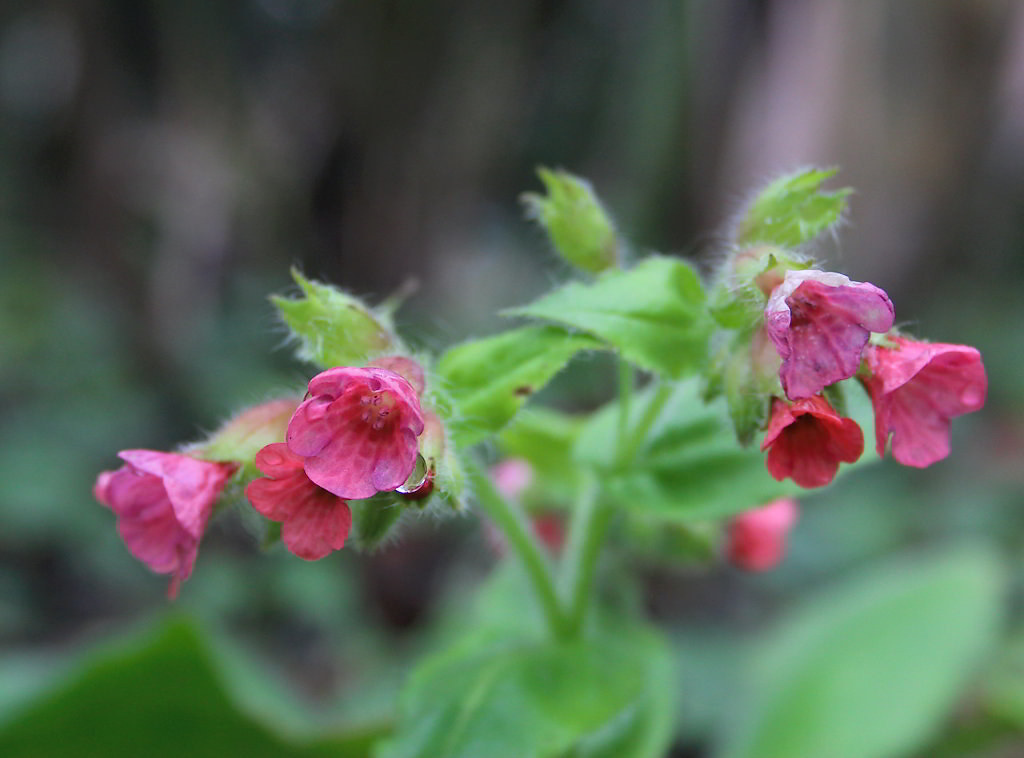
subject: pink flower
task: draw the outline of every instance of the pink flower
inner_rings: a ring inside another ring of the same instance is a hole
[[[743,513],[733,518],[728,525],[726,550],[729,560],[738,567],[750,571],[766,571],[775,567],[782,559],[785,553],[787,534],[799,517],[799,510],[796,501],[790,498],[782,498]]]
[[[391,370],[373,367],[361,368],[337,367],[318,374],[309,382],[307,399],[298,407],[288,426],[286,440],[291,452],[304,458],[304,471],[313,482],[341,498],[360,499],[369,497],[380,491],[394,490],[404,483],[415,467],[418,450],[417,437],[423,432],[424,420],[416,390],[406,379]]]
[[[920,342],[900,337],[890,337],[896,348],[870,346],[865,354],[870,373],[862,380],[871,398],[875,413],[876,446],[880,456],[884,455],[886,443],[892,434],[892,456],[902,464],[922,468],[946,457],[950,451],[950,421],[953,417],[979,410],[984,404],[987,391],[987,378],[980,354],[975,348],[961,345]]]
[[[863,434],[853,419],[840,417],[822,396],[815,396],[811,398],[798,400],[791,404],[777,398],[773,400],[771,417],[761,449],[769,450],[764,461],[769,472],[779,482],[788,476],[798,485],[809,488],[827,485],[834,478],[840,462],[854,463],[863,452]]]
[[[810,398],[832,383],[854,376],[859,368],[862,354],[871,332],[886,332],[891,328],[894,317],[893,306],[885,292],[871,284],[854,282],[841,274],[814,270],[790,270],[768,300],[764,313],[767,332],[783,361],[780,376],[786,395],[791,399]]]
[[[216,500],[227,481],[237,469],[237,464],[202,461],[186,455],[148,450],[124,450],[118,456],[126,462],[119,470],[101,472],[93,489],[96,499],[113,510],[118,517],[118,531],[128,550],[155,572],[173,574],[168,595],[175,598],[182,582],[190,576],[196,557],[199,543]]]
[[[251,482],[246,489],[246,496],[257,511],[272,521],[282,522],[281,537],[287,548],[295,555],[306,560],[317,560],[342,547],[350,530],[352,519],[350,509],[344,500],[312,482],[303,469],[303,459],[294,453],[283,442],[266,445],[255,457],[255,464],[265,476]]]
[[[516,499],[532,484],[534,477],[533,468],[529,462],[522,458],[513,457],[501,460],[491,468],[491,476],[499,492],[506,498]]]

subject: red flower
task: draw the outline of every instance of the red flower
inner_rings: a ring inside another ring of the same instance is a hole
[[[794,400],[812,397],[831,384],[853,376],[859,368],[862,354],[871,332],[886,332],[891,328],[894,316],[893,306],[885,292],[871,284],[852,281],[841,274],[814,270],[786,271],[785,280],[774,290],[765,307],[765,327],[782,360],[780,378],[787,397]]]
[[[987,391],[987,378],[980,354],[975,348],[961,345],[921,342],[899,337],[891,337],[894,348],[870,346],[865,357],[871,373],[862,380],[871,398],[875,413],[876,446],[880,456],[884,455],[886,445],[891,433],[893,458],[905,465],[922,468],[946,457],[950,451],[950,422],[953,417],[978,410],[984,405]]]
[[[737,567],[750,571],[766,571],[775,567],[782,559],[785,553],[787,535],[799,516],[798,506],[795,500],[788,498],[781,498],[760,507],[749,510],[733,518],[728,526],[726,551],[729,559]]]
[[[290,451],[285,443],[274,443],[263,448],[255,457],[255,464],[266,476],[251,482],[246,489],[246,495],[255,509],[270,520],[282,523],[281,536],[283,542],[292,553],[306,560],[317,560],[342,547],[351,528],[351,512],[345,501],[312,482],[303,470],[303,459]]]
[[[839,416],[822,396],[798,400],[791,404],[777,398],[773,400],[771,417],[761,449],[768,450],[765,460],[766,467],[773,477],[780,481],[788,476],[801,487],[815,487],[827,485],[834,478],[840,462],[854,463],[863,452],[863,434],[854,420]]]
[[[101,472],[93,489],[96,499],[113,510],[118,517],[118,532],[130,552],[155,572],[173,574],[167,595],[175,597],[182,582],[190,576],[197,554],[199,544],[215,502],[227,481],[237,469],[237,464],[202,461],[186,455],[148,450],[124,450],[117,455],[126,462],[119,470]]]
[[[382,491],[394,490],[403,484],[415,468],[418,451],[417,437],[424,431],[424,420],[417,393],[408,380],[391,370],[373,367],[362,368],[338,367],[323,372],[310,380],[308,397],[296,410],[288,426],[287,444],[290,451],[304,459],[304,470],[312,481],[341,498],[363,499]]]

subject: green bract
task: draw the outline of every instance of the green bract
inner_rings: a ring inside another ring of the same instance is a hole
[[[810,168],[782,176],[771,183],[756,196],[740,219],[735,236],[738,245],[769,244],[784,247],[796,247],[812,239],[838,222],[846,205],[846,200],[853,190],[845,188],[830,192],[821,191],[820,186],[825,180],[835,175],[839,169],[820,169]]]
[[[394,333],[388,314],[380,310],[373,311],[359,300],[332,286],[306,279],[296,269],[292,269],[292,276],[303,292],[300,298],[270,297],[282,319],[298,342],[297,354],[299,358],[324,368],[339,366],[363,366],[371,358],[383,354],[402,351],[401,343]]]

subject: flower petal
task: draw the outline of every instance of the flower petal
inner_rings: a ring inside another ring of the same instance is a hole
[[[311,494],[305,498],[284,523],[282,527],[282,540],[291,552],[305,560],[317,560],[324,557],[334,550],[341,549],[351,528],[351,511],[346,503],[321,491],[321,493]]]

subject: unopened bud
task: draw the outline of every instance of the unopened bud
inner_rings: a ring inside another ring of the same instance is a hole
[[[528,211],[546,230],[557,252],[568,262],[591,273],[599,273],[618,264],[619,243],[613,224],[587,181],[563,171],[554,171],[541,167],[537,171],[548,192],[547,196],[529,193],[523,195],[522,199]]]
[[[292,415],[301,401],[301,397],[287,397],[270,401],[244,409],[219,428],[208,440],[193,447],[193,451],[210,460],[228,460],[239,461],[246,465],[251,464],[258,452],[268,445],[284,441],[287,427]]]
[[[307,279],[293,268],[292,275],[304,294],[300,298],[270,297],[281,317],[299,343],[297,353],[299,358],[324,367],[365,365],[370,357],[401,349],[401,344],[391,325],[388,315],[382,311],[376,313],[358,299],[334,287]]]

